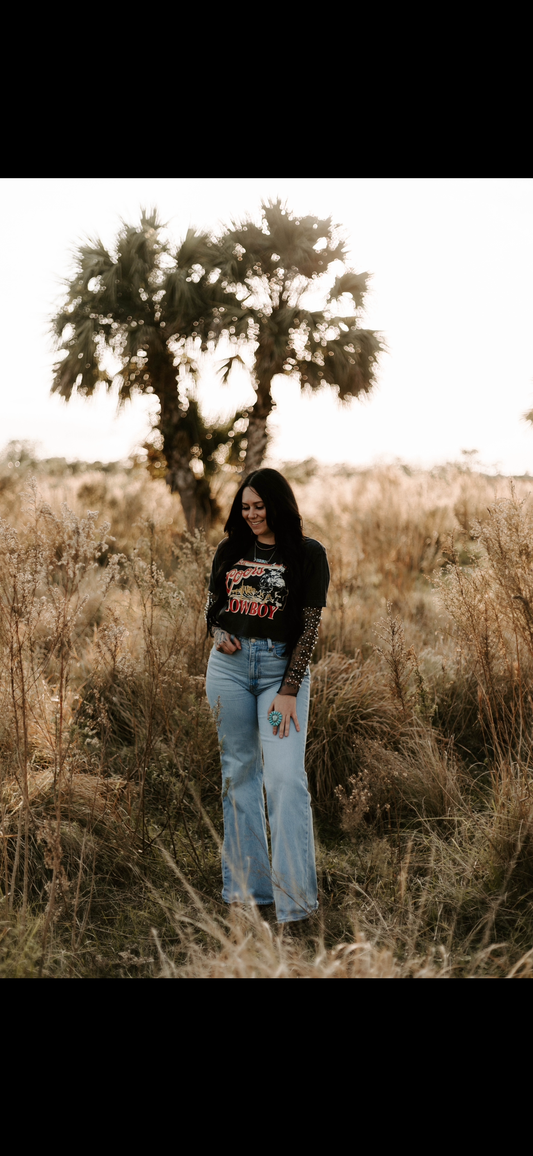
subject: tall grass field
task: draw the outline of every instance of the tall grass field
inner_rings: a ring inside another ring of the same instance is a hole
[[[221,898],[221,783],[216,731],[205,697],[205,671],[211,643],[205,636],[204,607],[213,550],[223,534],[223,520],[205,536],[186,533],[179,500],[139,462],[127,466],[33,461],[30,453],[8,447],[0,459],[0,975],[6,978],[470,978],[533,977],[533,480],[489,477],[460,464],[422,473],[399,466],[363,470],[319,467],[313,462],[286,465],[309,534],[326,545],[332,582],[313,664],[307,766],[314,813],[320,908],[308,931],[294,938],[255,908],[227,908]],[[220,474],[218,502],[226,510],[235,490],[235,475]]]

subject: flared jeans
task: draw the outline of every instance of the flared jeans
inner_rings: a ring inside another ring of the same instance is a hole
[[[302,920],[318,907],[312,812],[304,763],[310,692],[310,673],[308,668],[296,699],[299,733],[291,719],[289,737],[274,736],[267,712],[280,687],[286,664],[285,645],[266,639],[242,639],[242,649],[230,655],[213,649],[209,659],[206,684],[207,696],[217,724],[221,755],[224,840],[222,853],[223,899],[228,903],[236,901],[265,905],[274,902],[278,923]],[[272,868],[269,861],[263,790],[265,786],[271,838]]]

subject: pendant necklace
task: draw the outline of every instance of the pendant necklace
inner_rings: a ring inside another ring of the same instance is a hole
[[[276,550],[276,544],[274,544],[274,547],[269,558],[265,559],[257,558],[257,539],[254,542],[254,560],[256,563],[259,562],[267,565],[271,562]]]

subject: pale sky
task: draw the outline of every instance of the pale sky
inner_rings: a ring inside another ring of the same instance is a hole
[[[277,406],[271,419],[271,460],[282,461],[314,457],[326,463],[348,462],[359,465],[396,459],[423,467],[459,459],[463,449],[478,449],[480,463],[505,473],[533,473],[533,428],[520,419],[533,405],[533,179],[288,178],[221,179],[191,178],[30,178],[1,181],[3,236],[2,318],[5,336],[0,427],[0,451],[11,438],[37,441],[41,455],[104,461],[126,458],[148,435],[154,398],[138,399],[117,417],[116,399],[103,393],[92,400],[75,399],[67,405],[50,394],[53,358],[46,321],[61,300],[61,279],[71,271],[71,250],[82,237],[98,235],[111,247],[122,218],[136,223],[141,205],[157,207],[176,243],[190,225],[211,228],[245,214],[257,214],[261,200],[281,195],[295,213],[329,216],[344,227],[350,243],[352,268],[372,274],[364,324],[381,332],[389,349],[381,361],[376,389],[370,398],[341,409],[327,390],[308,399],[287,379],[278,379],[272,390]],[[223,412],[254,399],[244,374],[225,390],[210,370],[200,392],[207,410]]]

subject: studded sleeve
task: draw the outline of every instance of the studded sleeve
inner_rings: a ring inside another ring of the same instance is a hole
[[[293,650],[278,694],[296,696],[306,673],[307,667],[317,642],[322,609],[321,607],[307,607],[303,609],[304,623],[304,629]]]
[[[216,600],[215,594],[208,590],[207,600],[205,605],[204,616],[207,624],[207,618],[209,610],[212,605]],[[211,636],[215,637],[214,636],[214,630],[217,628],[211,627]]]

